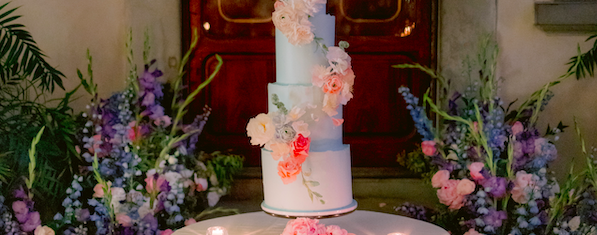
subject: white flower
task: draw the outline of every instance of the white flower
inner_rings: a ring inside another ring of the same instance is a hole
[[[580,216],[574,216],[568,223],[568,225],[572,232],[577,231],[580,225]]]
[[[145,197],[143,205],[138,209],[138,213],[140,217],[141,218],[145,217],[148,213],[149,214],[153,215],[153,212],[158,203],[154,203],[154,208],[150,208],[150,199],[147,197]]]
[[[301,134],[305,137],[308,137],[310,134],[310,132],[308,128],[308,124],[301,120],[302,121],[297,121],[292,123],[292,124],[293,129],[297,132],[297,136],[299,134]]]
[[[175,183],[180,179],[182,178],[182,175],[176,172],[168,172],[164,174],[165,179],[170,183],[171,183],[171,185]]]
[[[262,113],[251,119],[250,119],[248,124],[246,128],[248,136],[251,138],[251,144],[256,145],[263,145],[273,138],[275,134],[275,128],[270,117],[266,114]]]
[[[220,195],[216,192],[212,191],[207,194],[208,204],[211,207],[215,206],[219,200],[220,199]]]
[[[298,119],[307,112],[305,110],[300,108],[296,106],[295,106],[289,111],[288,116],[288,118],[293,121]]]
[[[208,182],[207,179],[203,178],[198,178],[196,174],[194,177],[194,181],[197,186],[197,191],[203,191],[207,190],[208,186]]]
[[[171,165],[172,165],[176,164],[178,160],[177,159],[175,156],[170,155],[168,159],[168,163]]]
[[[342,49],[338,47],[329,47],[326,56],[330,64],[334,71],[341,74],[345,74],[347,69],[351,68],[351,57]]]
[[[111,204],[116,212],[122,205],[120,202],[126,200],[126,193],[124,189],[119,187],[112,187],[111,190],[112,200]]]
[[[55,233],[53,229],[47,226],[44,226],[38,225],[34,232],[34,235],[55,235]]]

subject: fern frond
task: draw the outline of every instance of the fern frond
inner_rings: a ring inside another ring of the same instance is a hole
[[[11,16],[19,7],[2,12],[9,3],[5,3],[0,8],[0,82],[0,86],[9,85],[26,77],[31,76],[31,81],[35,83],[39,82],[38,86],[44,91],[54,92],[55,86],[65,89],[62,82],[64,75],[46,62],[44,58],[46,56],[37,45],[30,33],[24,29],[26,26],[13,22],[21,16]]]

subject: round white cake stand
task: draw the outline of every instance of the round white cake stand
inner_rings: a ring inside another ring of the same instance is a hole
[[[352,203],[344,207],[333,209],[328,210],[312,211],[293,211],[283,210],[275,208],[269,207],[264,201],[261,205],[261,207],[265,213],[276,217],[291,218],[303,217],[320,219],[321,218],[327,218],[336,217],[348,214],[356,210],[357,206],[357,202],[353,199]]]

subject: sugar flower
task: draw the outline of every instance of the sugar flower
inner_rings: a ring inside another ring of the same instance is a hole
[[[251,139],[251,144],[256,145],[263,145],[272,139],[276,133],[276,131],[271,119],[267,114],[262,113],[251,119],[250,119],[246,129],[248,135]]]
[[[341,74],[345,74],[347,71],[347,69],[352,68],[351,65],[351,58],[342,48],[338,47],[329,47],[326,56],[334,72],[340,73]]]
[[[273,143],[269,145],[272,152],[272,155],[273,159],[277,161],[278,160],[282,157],[283,157],[289,154],[291,150],[291,148],[289,144],[285,143]]]
[[[309,126],[308,124],[301,120],[302,121],[296,121],[292,123],[292,126],[296,133],[301,135],[305,137],[309,137],[311,133],[308,127]]]
[[[296,162],[291,159],[288,159],[278,162],[278,174],[281,178],[281,179],[284,184],[289,184],[295,181],[297,176],[301,171],[302,169],[300,163]]]

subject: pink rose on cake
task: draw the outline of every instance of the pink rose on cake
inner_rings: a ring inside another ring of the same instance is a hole
[[[251,144],[256,145],[264,145],[274,137],[276,130],[272,122],[272,119],[266,114],[260,114],[255,117],[249,120],[247,127],[247,133],[251,140]]]
[[[297,176],[301,171],[302,170],[301,163],[296,162],[293,158],[289,158],[282,161],[278,162],[278,174],[281,178],[284,184],[289,184],[295,181]]]
[[[327,57],[329,64],[328,68],[317,64],[312,70],[312,84],[315,86],[321,87],[324,94],[323,106],[322,110],[328,114],[328,116],[334,116],[338,113],[336,111],[340,104],[346,105],[349,100],[353,98],[353,88],[355,75],[352,69],[350,56],[344,51],[344,47],[329,47],[326,57]],[[341,122],[335,122],[338,126]]]
[[[297,138],[292,144],[292,158],[301,165],[305,160],[308,155],[308,153],[310,145],[310,138],[306,138],[301,134],[299,134]]]
[[[308,18],[306,11],[309,11],[303,1],[293,1],[289,3],[282,1],[278,1],[274,4],[275,10],[272,14],[272,20],[276,28],[286,36],[291,44],[297,46],[307,44],[313,41],[314,37],[311,28],[312,25]]]

